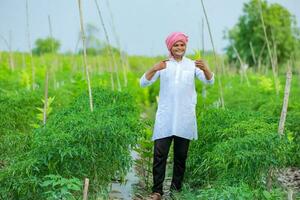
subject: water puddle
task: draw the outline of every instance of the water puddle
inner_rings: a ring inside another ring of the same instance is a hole
[[[125,180],[126,180],[125,183],[122,184],[118,182],[113,182],[111,188],[111,190],[109,195],[109,199],[112,200],[130,200],[134,199],[134,195],[132,193],[134,185],[138,184],[139,180],[139,179],[136,174],[136,172],[134,168],[134,163],[131,168],[127,174]],[[133,151],[131,151],[131,155],[134,161],[135,160],[139,157],[138,156],[137,152]]]

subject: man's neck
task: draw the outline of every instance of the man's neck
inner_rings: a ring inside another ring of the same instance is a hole
[[[180,62],[183,58],[183,56],[173,56],[174,59],[178,62]]]

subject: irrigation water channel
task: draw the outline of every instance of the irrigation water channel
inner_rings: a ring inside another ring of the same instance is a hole
[[[111,190],[109,195],[109,199],[112,200],[131,200],[134,198],[133,189],[134,185],[138,184],[139,180],[139,179],[134,168],[134,163],[125,177],[126,181],[125,184],[122,184],[118,182],[112,182]],[[131,155],[133,159],[134,160],[138,159],[138,153],[132,150],[131,153]]]
[[[136,170],[134,162],[130,169],[125,178],[125,183],[116,182],[112,182],[111,185],[111,189],[109,195],[109,200],[144,200],[148,197],[142,196],[146,194],[140,195],[134,194],[134,191],[139,183],[139,179]],[[172,166],[171,168],[172,162],[168,158],[166,170],[166,175],[164,183],[164,192],[166,195],[162,198],[165,200],[169,199],[168,193],[169,194],[168,188],[170,187],[171,183],[171,176],[170,172],[172,171]],[[134,161],[140,158],[139,157],[138,153],[132,150],[131,154],[133,161]],[[141,191],[142,193],[146,191]]]

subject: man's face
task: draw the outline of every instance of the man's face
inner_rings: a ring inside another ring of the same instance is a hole
[[[180,57],[184,55],[186,50],[186,44],[184,42],[180,41],[179,41],[175,43],[171,49],[171,51],[172,55],[178,57],[178,56]]]

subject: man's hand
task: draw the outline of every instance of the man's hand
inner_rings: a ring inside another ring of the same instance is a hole
[[[166,60],[162,61],[154,65],[153,69],[156,71],[159,71],[166,68],[166,61],[167,61],[169,60]]]
[[[205,71],[209,70],[208,63],[207,65],[206,61],[202,60],[196,60],[195,63],[196,67],[197,67],[202,70]]]
[[[146,78],[147,80],[151,80],[154,75],[156,72],[166,68],[166,61],[167,61],[169,60],[164,60],[156,64],[147,72],[146,73]]]
[[[200,69],[201,71],[202,69],[207,80],[211,80],[211,79],[213,75],[210,71],[207,63],[206,62],[206,61],[199,59],[201,60],[196,60],[195,63],[196,67]]]

